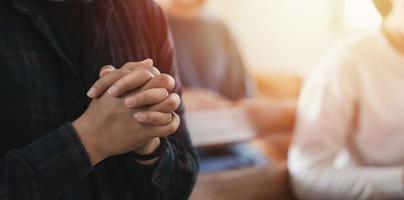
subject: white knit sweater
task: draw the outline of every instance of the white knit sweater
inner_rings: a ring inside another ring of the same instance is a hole
[[[295,136],[289,155],[289,167],[295,192],[302,199],[371,199],[404,198],[403,172],[404,162],[404,57],[393,49],[382,33],[379,32],[353,39],[330,52],[314,70],[305,83],[300,98]]]

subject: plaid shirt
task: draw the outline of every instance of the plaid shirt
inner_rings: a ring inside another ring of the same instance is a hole
[[[198,167],[197,161],[183,119],[178,131],[168,138],[168,146],[155,166],[140,166],[131,157],[121,156],[110,157],[92,168],[84,148],[69,122],[81,115],[89,104],[89,99],[85,96],[86,91],[97,78],[100,67],[109,64],[120,66],[129,61],[137,61],[152,57],[161,72],[176,75],[173,58],[172,44],[164,16],[160,8],[150,0],[102,0],[86,3],[86,20],[88,24],[84,47],[86,52],[81,67],[89,68],[92,75],[88,80],[84,80],[68,58],[40,12],[34,0],[0,0],[0,131],[0,199],[35,199],[92,200],[115,199],[120,200],[131,199],[186,199],[190,193],[194,183]],[[183,118],[182,105],[177,113]]]

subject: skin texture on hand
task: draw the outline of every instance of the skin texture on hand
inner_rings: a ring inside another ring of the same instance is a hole
[[[139,121],[146,124],[153,125],[164,125],[172,121],[172,115],[166,115],[177,109],[180,102],[180,97],[176,94],[172,92],[166,100],[161,103],[151,107],[149,107],[149,111],[145,112],[140,111],[140,112],[135,113],[135,118]],[[166,87],[167,91],[172,91],[175,85],[175,80],[170,76],[166,74],[161,74],[158,69],[145,65],[136,67],[132,67],[131,70],[136,70],[145,69],[152,73],[156,77],[151,80],[144,86],[140,89],[143,90]],[[135,153],[144,155],[149,154],[153,152],[159,147],[160,143],[160,138],[153,138],[134,150]],[[116,70],[113,66],[109,65],[102,68],[99,73],[100,77],[102,77],[107,74]],[[158,161],[158,157],[149,161],[137,161],[144,165],[148,165],[153,164]],[[132,100],[129,96],[125,100],[125,104],[130,107],[135,107],[131,104]],[[105,91],[104,87],[101,91]],[[144,62],[150,60],[145,60]],[[128,67],[131,65],[127,65]]]
[[[102,76],[91,88],[88,93],[93,99],[90,105],[84,114],[78,119],[73,124],[89,155],[91,161],[93,165],[110,156],[126,153],[130,151],[134,151],[140,154],[145,154],[153,152],[158,146],[159,142],[158,138],[167,136],[175,132],[179,125],[180,120],[178,115],[174,113],[180,104],[180,100],[178,94],[168,94],[175,86],[175,80],[169,75],[159,74],[158,70],[149,65],[153,62],[146,61],[134,63],[127,63],[120,69],[113,69],[111,66],[103,68],[100,73]]]
[[[178,115],[174,115],[172,122],[170,124],[163,126],[155,126],[145,125],[134,118],[134,111],[125,106],[122,99],[111,97],[107,95],[103,95],[101,98],[95,99],[92,101],[89,107],[83,115],[72,123],[90,156],[90,160],[95,164],[109,156],[123,154],[136,149],[144,143],[153,138],[158,137],[165,137],[175,132],[179,124],[179,119]]]

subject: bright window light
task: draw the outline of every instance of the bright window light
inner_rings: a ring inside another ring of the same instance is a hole
[[[381,21],[381,18],[377,10],[374,6],[372,2],[372,0],[344,0],[344,19],[343,17],[344,25],[349,29],[374,29],[378,28]]]

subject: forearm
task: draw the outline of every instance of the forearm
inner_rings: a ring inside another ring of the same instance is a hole
[[[71,185],[88,174],[92,170],[91,165],[84,149],[70,124],[65,124],[53,132],[37,140],[20,150],[15,149],[8,152],[4,158],[2,158],[0,166],[0,199],[58,199],[68,188]]]

